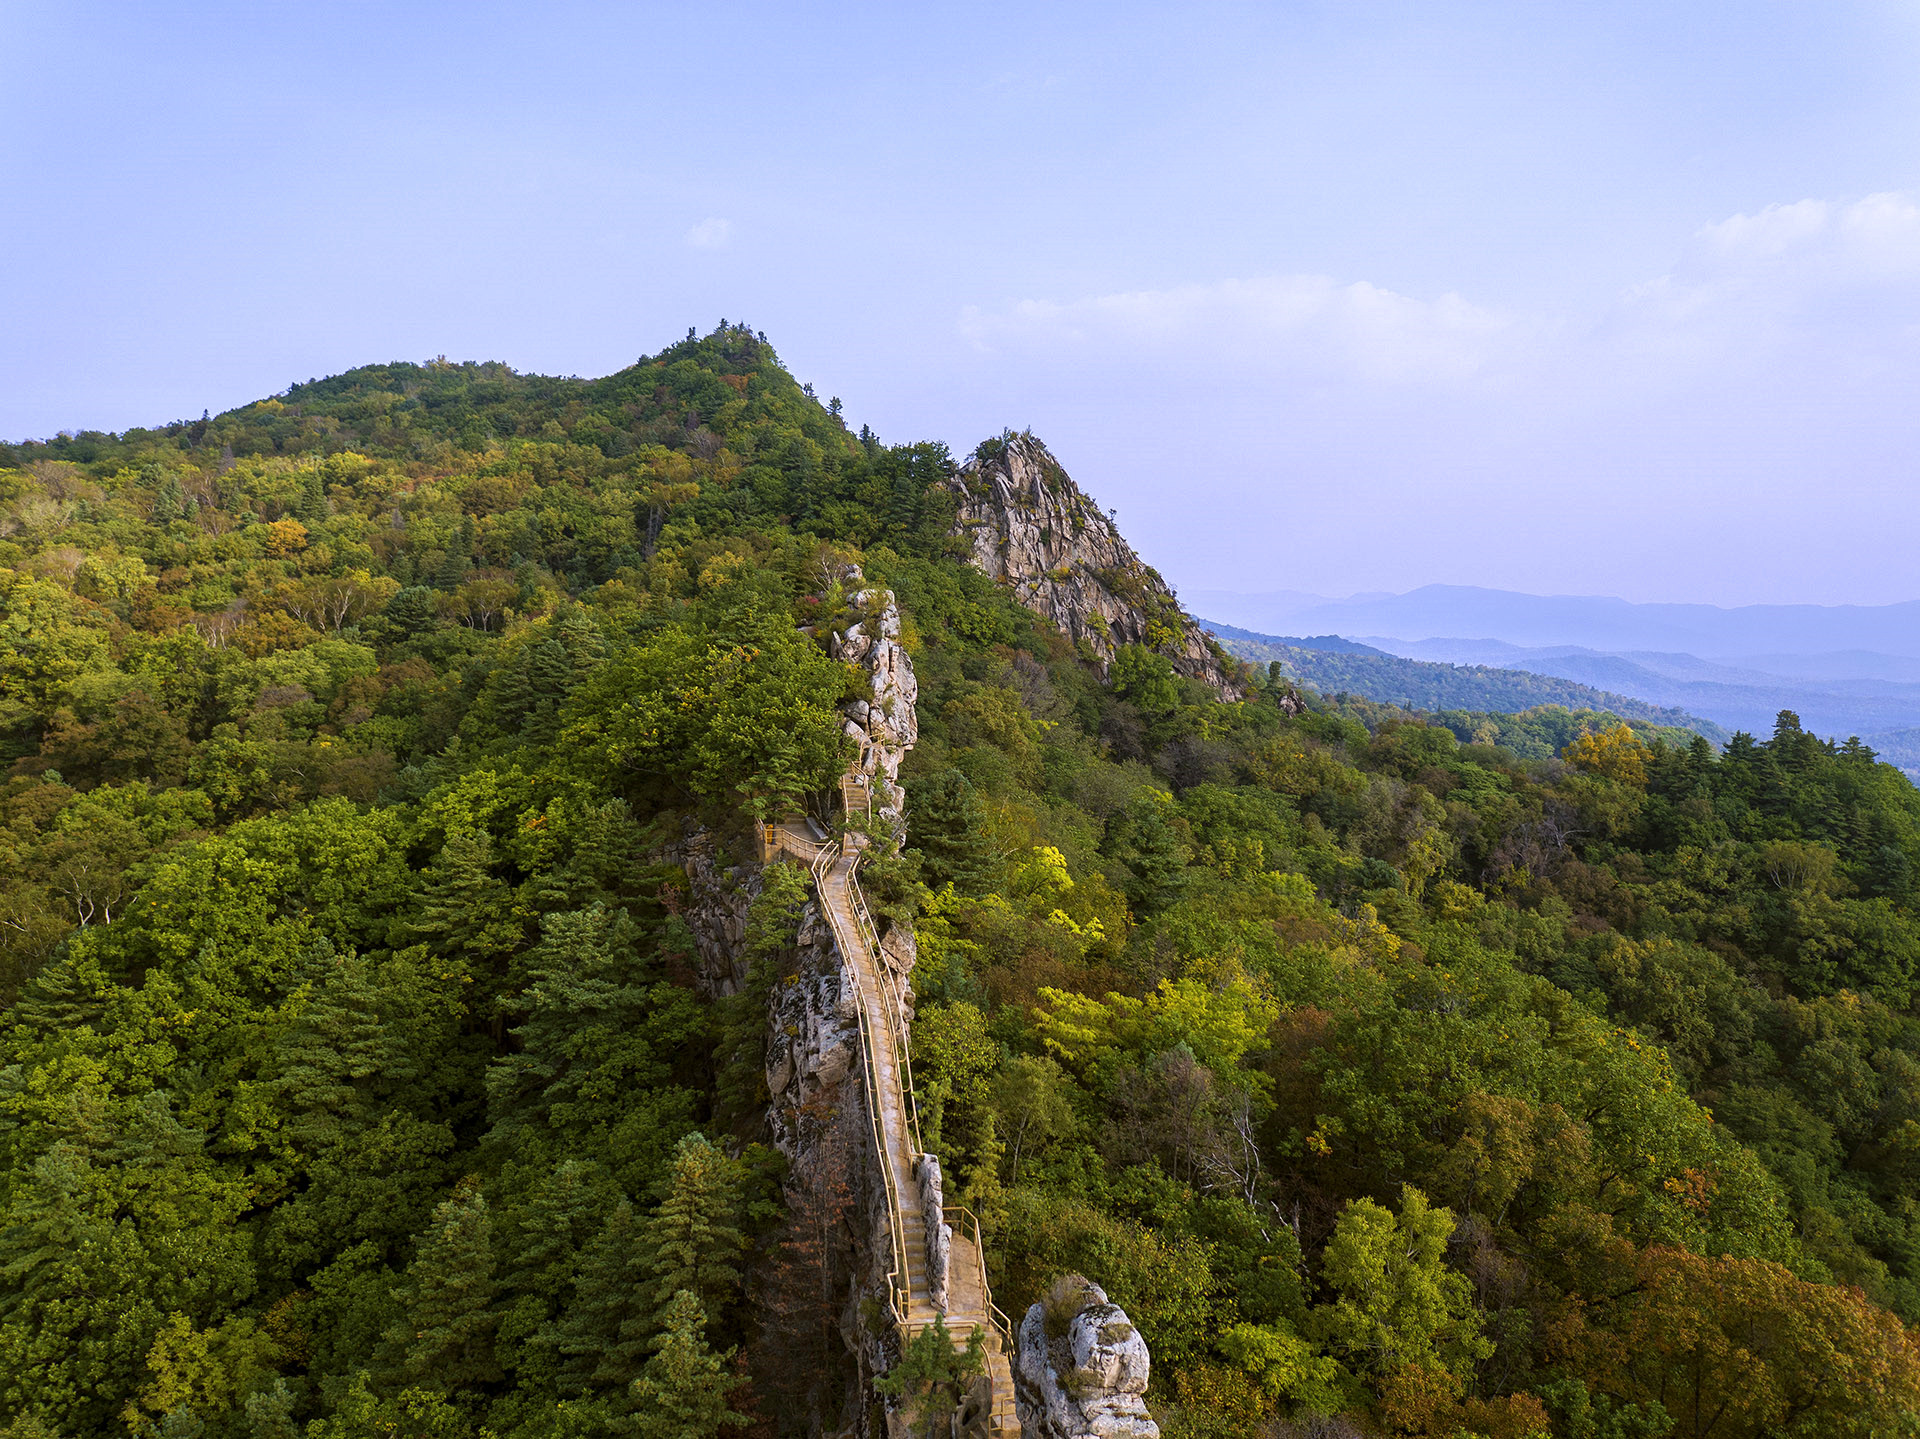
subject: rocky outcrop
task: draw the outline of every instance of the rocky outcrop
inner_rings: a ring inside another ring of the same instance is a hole
[[[1146,1344],[1120,1307],[1109,1302],[1104,1290],[1076,1275],[1055,1284],[1047,1300],[1030,1306],[1020,1326],[1017,1342],[1015,1377],[1023,1439],[1158,1439],[1159,1430],[1144,1401],[1151,1365]]]
[[[798,1214],[838,1201],[847,1211],[833,1226],[834,1278],[828,1286],[848,1364],[845,1414],[859,1416],[849,1434],[893,1433],[894,1417],[875,1428],[871,1383],[898,1361],[900,1336],[873,1323],[889,1272],[892,1216],[881,1156],[874,1152],[867,1107],[858,982],[816,894],[802,908],[793,951],[770,995],[766,1051],[768,1137],[788,1162],[787,1206]],[[913,665],[899,643],[900,615],[891,592],[866,586],[857,567],[836,576],[853,595],[854,620],[827,636],[828,651],[867,673],[867,697],[842,704],[843,728],[858,747],[858,762],[841,789],[850,814],[863,822],[872,813],[867,837],[849,833],[849,846],[905,837],[904,792],[897,783],[901,763],[918,736]],[[720,868],[712,841],[701,836],[685,853],[692,898],[685,916],[693,932],[705,986],[715,993],[735,992],[748,981],[741,952],[750,898],[760,891],[759,867]],[[912,1022],[910,975],[917,949],[911,927],[878,916],[878,958],[887,975],[886,994],[902,1026]],[[926,1227],[927,1270],[944,1282],[951,1233],[942,1220],[941,1176],[935,1160],[917,1172],[916,1206],[933,1219]]]
[[[692,935],[698,961],[696,976],[703,991],[711,997],[724,997],[738,992],[747,982],[744,942],[749,908],[761,889],[758,864],[721,866],[715,837],[703,830],[695,830],[669,852],[673,860],[683,866],[689,887],[682,901],[666,900],[670,907],[679,902]]]
[[[990,577],[1010,585],[1022,603],[1057,627],[1105,669],[1120,645],[1142,645],[1165,656],[1177,673],[1204,682],[1223,698],[1240,698],[1239,664],[1218,647],[1180,607],[1164,580],[1135,554],[1112,522],[1076,485],[1038,439],[1023,433],[985,444],[946,483],[957,501],[954,533],[969,542],[973,564]]]
[[[867,671],[871,698],[851,700],[842,706],[844,731],[859,745],[858,770],[870,788],[874,821],[904,841],[904,796],[897,785],[900,765],[918,738],[917,711],[918,687],[911,661],[900,643],[901,617],[894,595],[887,589],[861,588],[854,591],[852,603],[860,618],[829,637],[829,653]],[[843,577],[848,586],[861,585],[865,579],[857,566],[847,566]]]
[[[903,1439],[905,1414],[896,1404],[876,1404],[873,1382],[901,1359],[903,1334],[883,1320],[890,1308],[926,1325],[940,1312],[969,1332],[990,1314],[977,1228],[957,1234],[948,1221],[939,1159],[900,1148],[899,1068],[883,1057],[868,1075],[861,995],[868,995],[866,1029],[902,1033],[912,1020],[911,974],[918,950],[911,926],[868,915],[845,852],[825,865],[770,994],[766,1050],[767,1132],[788,1163],[786,1200],[795,1216],[818,1217],[819,1303],[830,1306],[844,1349],[815,1370],[860,1439]],[[968,1439],[1012,1432],[1016,1408],[1029,1433],[1061,1439],[1158,1439],[1143,1399],[1148,1367],[1145,1344],[1098,1288],[1076,1280],[1071,1316],[1055,1335],[1038,1305],[1021,1328],[1019,1354],[1009,1356],[997,1332],[987,1330],[986,1369],[967,1396],[956,1433]],[[831,652],[867,673],[866,696],[842,705],[845,731],[858,747],[858,763],[842,784],[843,799],[867,836],[847,843],[888,844],[906,836],[900,764],[918,736],[913,665],[899,642],[900,616],[890,591],[866,586],[858,569],[842,574],[858,615],[827,640]],[[702,987],[715,996],[739,993],[749,982],[744,948],[749,908],[764,886],[759,865],[725,866],[712,836],[696,832],[680,848],[689,890],[676,901],[693,935]],[[903,1245],[913,1273],[892,1284],[901,1267],[894,1244]],[[870,1111],[890,1125],[879,1153]],[[796,837],[788,853],[810,853],[811,843]],[[902,1310],[893,1306],[903,1290],[918,1296]]]
[[[944,1313],[949,1310],[949,1291],[953,1230],[945,1221],[943,1174],[938,1156],[923,1152],[915,1163],[926,1240],[929,1293],[935,1308]]]
[[[810,1126],[843,1099],[858,1100],[858,1092],[844,1087],[861,1059],[856,988],[816,903],[809,901],[801,915],[793,973],[775,988],[770,1004],[766,1075],[771,1104],[768,1118],[776,1147],[793,1162],[814,1138]]]

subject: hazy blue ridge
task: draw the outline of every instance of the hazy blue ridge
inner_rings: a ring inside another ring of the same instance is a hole
[[[1190,607],[1266,633],[1337,633],[1343,635],[1388,635],[1410,640],[1447,636],[1495,637],[1517,646],[1578,646],[1609,653],[1648,651],[1701,655],[1738,663],[1746,656],[1832,655],[1864,651],[1880,656],[1920,659],[1920,600],[1877,606],[1784,604],[1723,607],[1700,604],[1641,603],[1603,596],[1542,596],[1470,586],[1427,585],[1403,594],[1365,594],[1339,599],[1288,591],[1252,595],[1183,587],[1183,598]]]
[[[1306,638],[1263,635],[1202,619],[1226,649],[1240,658],[1262,664],[1277,661],[1293,680],[1322,693],[1351,693],[1376,701],[1431,712],[1455,710],[1514,715],[1546,704],[1604,712],[1640,723],[1689,730],[1722,744],[1730,735],[1721,725],[1678,708],[1661,706],[1564,678],[1503,667],[1460,665],[1403,658],[1338,636]]]
[[[1920,726],[1920,684],[1888,678],[1817,678],[1763,671],[1750,662],[1732,665],[1666,652],[1605,653],[1575,646],[1527,648],[1500,641],[1436,639],[1413,641],[1369,637],[1372,646],[1410,661],[1518,668],[1633,696],[1647,703],[1679,707],[1728,727],[1758,734],[1769,732],[1779,711],[1792,710],[1809,732],[1839,741],[1854,735],[1887,752],[1902,742],[1888,737]],[[1807,656],[1803,662],[1838,669],[1841,656]],[[1772,656],[1770,662],[1781,666],[1802,661],[1802,657]]]

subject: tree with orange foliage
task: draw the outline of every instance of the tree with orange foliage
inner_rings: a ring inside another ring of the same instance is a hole
[[[306,526],[296,519],[288,517],[271,522],[267,527],[267,552],[274,557],[286,557],[304,550],[309,542],[309,532]]]
[[[1675,1420],[1674,1439],[1867,1439],[1912,1432],[1920,1409],[1920,1346],[1894,1315],[1870,1303],[1859,1289],[1802,1281],[1778,1263],[1730,1257],[1709,1258],[1667,1246],[1653,1246],[1636,1255],[1630,1285],[1571,1342],[1569,1356],[1597,1388],[1629,1402],[1661,1404]]]

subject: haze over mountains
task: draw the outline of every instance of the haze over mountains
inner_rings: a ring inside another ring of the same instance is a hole
[[[1765,656],[1813,657],[1849,651],[1920,660],[1920,600],[1881,606],[1756,605],[1728,608],[1697,604],[1640,603],[1600,596],[1541,596],[1469,586],[1429,585],[1401,594],[1361,594],[1341,600],[1286,590],[1252,595],[1205,590],[1187,592],[1185,599],[1197,611],[1237,626],[1272,633],[1374,635],[1412,640],[1445,637],[1491,638],[1526,647],[1578,646],[1605,652],[1645,651],[1686,653],[1723,660]]]
[[[1338,599],[1287,591],[1253,595],[1201,590],[1183,596],[1203,616],[1272,635],[1337,634],[1410,659],[1513,669],[1575,681],[1660,706],[1676,707],[1731,728],[1766,734],[1779,710],[1793,709],[1810,731],[1840,740],[1857,734],[1905,768],[1920,762],[1920,601],[1878,606],[1759,605],[1725,608],[1707,605],[1640,603],[1598,596],[1539,596],[1467,586],[1430,585],[1400,595],[1368,594]]]

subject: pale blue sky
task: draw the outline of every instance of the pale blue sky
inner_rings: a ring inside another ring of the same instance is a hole
[[[1920,513],[1920,3],[1303,3],[1260,6],[830,6],[88,4],[1,0],[0,435],[165,422],[367,361],[446,355],[597,375],[723,316],[765,329],[795,371],[890,439],[943,438],[961,449],[1005,425],[1033,427],[1177,585],[1344,593],[1448,582],[1684,600],[1884,601],[1920,597],[1912,551]]]

